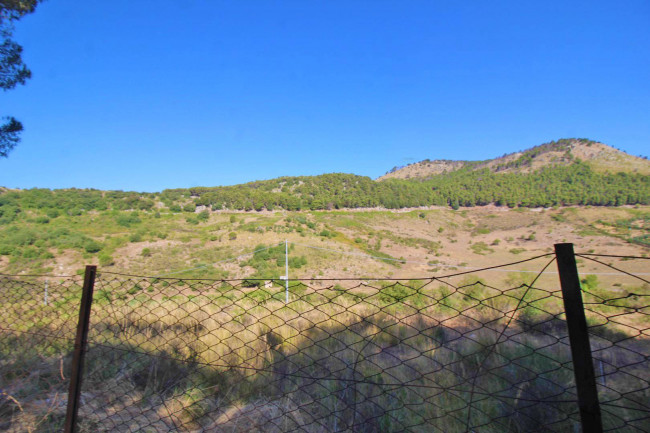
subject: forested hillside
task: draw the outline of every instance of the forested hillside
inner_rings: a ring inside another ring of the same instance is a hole
[[[578,162],[584,163],[597,172],[617,173],[621,172],[650,175],[650,164],[647,157],[633,156],[605,144],[586,139],[562,139],[542,144],[523,151],[506,154],[500,157],[483,161],[464,161],[432,160],[428,159],[405,166],[395,167],[378,180],[395,179],[423,179],[458,170],[462,168],[477,170],[486,168],[498,173],[530,173],[549,166],[566,166]]]
[[[407,179],[388,178],[379,182],[359,175],[337,173],[314,176],[285,177],[230,186],[170,189],[157,193],[146,193],[81,189],[51,190],[46,189],[14,190],[0,189],[0,224],[10,222],[23,210],[30,209],[42,210],[42,218],[54,218],[61,213],[73,216],[89,211],[118,210],[166,210],[172,212],[192,212],[206,210],[234,210],[255,211],[281,209],[294,211],[354,208],[380,208],[393,209],[428,206],[470,207],[492,204],[511,207],[545,207],[563,205],[619,206],[623,205],[650,204],[650,177],[647,173],[650,163],[646,160],[634,157],[634,170],[628,170],[623,164],[618,172],[603,169],[623,153],[606,146],[591,142],[561,140],[490,161],[449,163],[455,170],[427,177]],[[590,159],[577,158],[575,154],[591,155]]]

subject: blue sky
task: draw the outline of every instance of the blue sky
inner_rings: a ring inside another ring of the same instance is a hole
[[[0,115],[14,115],[26,126],[22,141],[7,159],[0,159],[0,185],[14,188],[67,187],[153,191],[178,187],[226,185],[287,175],[313,175],[331,172],[349,172],[376,178],[395,166],[426,159],[487,159],[559,138],[583,137],[601,141],[636,155],[649,155],[650,143],[650,3],[644,0],[618,1],[387,1],[137,0],[99,1],[47,0],[32,14],[16,24],[15,39],[24,46],[24,59],[34,73],[27,85],[1,94]]]

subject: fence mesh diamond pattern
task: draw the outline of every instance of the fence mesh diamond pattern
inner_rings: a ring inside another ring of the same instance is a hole
[[[22,432],[41,431],[61,431],[64,422],[70,373],[70,355],[74,346],[78,311],[82,290],[82,279],[77,277],[52,277],[10,276],[0,275],[0,431]]]
[[[211,280],[138,277],[102,272],[97,275],[83,376],[78,431],[281,432],[514,432],[533,431],[572,432],[580,430],[580,415],[561,291],[552,267],[554,255],[537,257],[538,272],[525,281],[491,285],[486,279],[460,274],[408,280],[384,279],[290,280],[288,303],[283,280]],[[2,322],[2,390],[17,400],[0,399],[0,416],[6,426],[19,426],[42,415],[35,408],[66,386],[61,377],[70,361],[80,293],[79,279],[62,280],[56,296],[51,284],[48,305],[43,304],[43,281],[7,277],[2,280],[1,301],[10,308]],[[585,282],[583,292],[605,431],[650,431],[650,402],[648,287],[641,276],[628,275],[639,284],[633,292],[628,286],[604,288]],[[65,414],[65,401],[63,407],[49,408],[48,431],[58,431],[55,420]],[[31,377],[37,369],[52,376],[52,383]],[[601,257],[585,255],[580,258],[611,268]],[[27,388],[30,379],[40,388]]]

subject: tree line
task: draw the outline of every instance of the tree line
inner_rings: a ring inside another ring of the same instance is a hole
[[[51,190],[47,189],[7,190],[0,193],[0,223],[10,222],[23,209],[39,209],[52,218],[61,213],[76,215],[86,211],[123,210],[194,212],[199,205],[212,210],[236,210],[255,211],[281,209],[295,211],[374,207],[393,209],[426,206],[482,206],[490,204],[512,207],[548,207],[562,205],[618,206],[623,205],[650,204],[650,176],[630,173],[596,173],[586,164],[576,160],[572,165],[547,167],[532,173],[496,173],[486,168],[477,170],[466,168],[424,180],[391,179],[378,182],[367,177],[350,174],[336,173],[317,176],[286,177],[231,186],[170,189],[157,193],[148,193],[83,189]]]

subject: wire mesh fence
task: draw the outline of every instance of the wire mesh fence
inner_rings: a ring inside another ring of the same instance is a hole
[[[581,420],[562,295],[552,253],[526,261],[537,273],[512,275],[477,271],[406,280],[386,279],[290,280],[288,303],[283,280],[213,280],[139,277],[100,272],[96,278],[84,371],[77,431],[149,431],[380,432],[462,432],[579,431]],[[650,431],[650,402],[648,282],[622,265],[645,260],[583,256],[583,261],[615,272],[597,282],[590,273],[583,280],[583,294],[605,431]],[[44,295],[40,282],[29,292],[9,279],[3,280],[2,293],[24,292],[30,295],[5,295],[4,302],[14,299],[16,315],[4,320],[1,346],[15,361],[3,362],[2,390],[12,374],[18,384],[30,371],[18,362],[20,350],[52,365],[69,363],[80,296],[78,279],[66,301],[55,308],[49,322],[21,316]],[[13,334],[28,342],[32,333],[54,336],[44,329],[66,330],[67,338],[52,337],[48,346],[13,350],[10,342]],[[64,407],[49,410],[60,421],[40,424],[57,432]],[[30,396],[31,401],[52,398],[55,388],[44,388],[40,397]],[[6,398],[1,418],[11,424]],[[490,270],[507,270],[508,264]],[[71,322],[69,327],[52,325]]]
[[[582,281],[582,292],[596,374],[596,381],[605,431],[650,431],[650,281],[644,276],[634,274],[624,270],[630,262],[642,262],[650,265],[650,260],[646,258],[636,258],[589,254],[577,254],[585,263],[596,264],[595,273],[586,274]],[[613,272],[618,273],[615,282],[610,285],[597,282],[597,273]]]
[[[21,432],[44,431],[61,431],[63,427],[70,374],[70,354],[73,350],[77,321],[77,313],[82,290],[81,279],[77,277],[56,277],[12,276],[0,275],[0,431]]]

